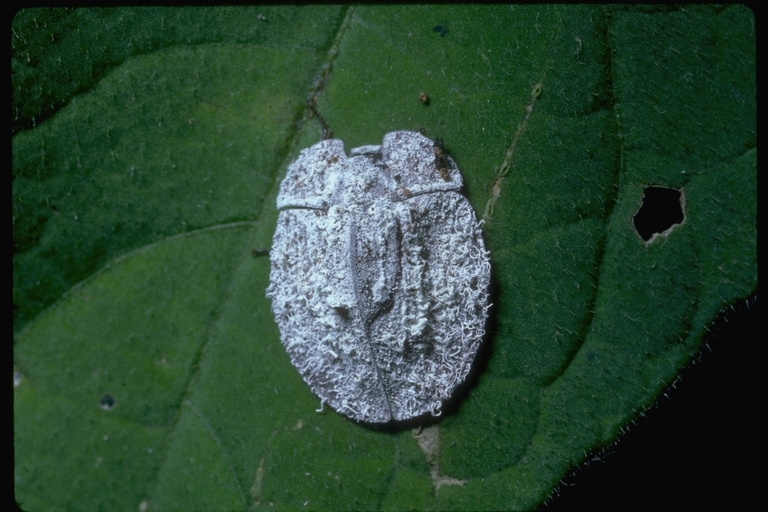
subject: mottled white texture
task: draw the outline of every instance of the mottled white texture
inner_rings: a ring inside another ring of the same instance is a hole
[[[347,157],[341,140],[325,140],[304,151],[290,166],[276,202],[280,212],[270,254],[272,264],[268,293],[284,344],[294,365],[315,394],[337,411],[358,421],[381,423],[412,418],[426,413],[439,414],[442,403],[467,376],[482,338],[487,314],[490,265],[478,222],[468,201],[459,193],[463,181],[451,157],[446,157],[448,179],[444,179],[436,167],[432,141],[416,132],[399,131],[385,135],[382,146],[364,146]]]

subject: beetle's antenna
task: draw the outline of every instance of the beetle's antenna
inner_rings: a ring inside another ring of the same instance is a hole
[[[323,130],[322,140],[326,140],[331,137],[331,133],[329,127],[324,119],[319,113],[316,108],[314,104],[314,99],[306,104],[317,118]]]

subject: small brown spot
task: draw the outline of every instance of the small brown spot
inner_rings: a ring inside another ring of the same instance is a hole
[[[450,176],[447,168],[447,164],[443,141],[441,138],[436,138],[433,144],[433,150],[435,154],[435,165],[441,176],[445,181],[450,181]]]
[[[423,91],[419,93],[419,100],[422,104],[427,105],[429,104],[429,99],[428,95],[424,92]]]
[[[409,197],[413,194],[412,193],[408,188],[404,187],[402,187],[402,192],[405,197]]]

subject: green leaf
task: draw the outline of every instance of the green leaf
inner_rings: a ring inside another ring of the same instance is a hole
[[[266,507],[329,509],[532,509],[546,499],[567,471],[615,440],[624,426],[646,408],[698,351],[703,335],[718,311],[757,290],[755,16],[743,7],[471,6],[147,8],[22,10],[12,23],[15,439],[15,496],[25,509],[207,510]],[[484,219],[496,286],[489,337],[474,375],[453,410],[421,431],[364,428],[319,405],[283,351],[265,294],[270,262],[257,251],[268,247],[276,216],[274,200],[281,175],[299,150],[319,140],[321,128],[305,105],[311,98],[346,148],[377,143],[389,130],[420,129],[442,140],[462,171],[469,200]],[[684,220],[646,243],[632,224],[649,185],[682,191]]]

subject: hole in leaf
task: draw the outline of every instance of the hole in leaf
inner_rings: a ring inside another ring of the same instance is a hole
[[[680,190],[657,186],[645,187],[642,205],[633,218],[634,228],[646,243],[658,234],[664,234],[675,225],[681,224],[684,219],[683,207],[684,203],[684,197]]]

